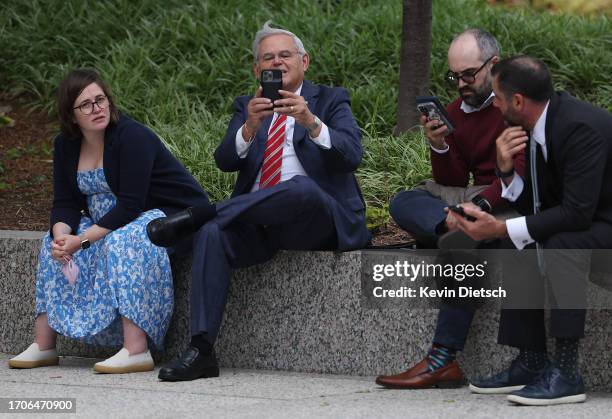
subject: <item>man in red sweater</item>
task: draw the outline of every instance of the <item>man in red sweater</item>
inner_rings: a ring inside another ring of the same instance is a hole
[[[499,59],[499,47],[497,41],[489,32],[478,29],[469,29],[456,36],[449,47],[448,56],[449,70],[445,78],[457,88],[461,96],[446,108],[455,129],[450,135],[446,126],[437,120],[428,121],[422,116],[421,121],[431,148],[432,179],[414,189],[401,192],[395,196],[390,205],[390,213],[398,225],[416,237],[418,243],[427,247],[456,248],[478,245],[456,227],[453,216],[448,218],[443,208],[457,204],[499,214],[508,208],[505,200],[501,198],[501,185],[495,173],[496,165],[496,139],[507,127],[500,111],[492,105],[494,97],[490,69]],[[380,376],[376,379],[377,384],[390,388],[418,388],[456,386],[463,384],[465,379],[455,357],[457,351],[463,350],[475,308],[442,303],[440,310],[433,344],[427,356],[413,367],[398,375]],[[516,164],[517,170],[523,172],[524,162],[522,157]]]

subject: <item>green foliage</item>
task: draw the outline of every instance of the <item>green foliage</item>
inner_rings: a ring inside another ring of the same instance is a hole
[[[29,145],[28,146],[22,147],[13,147],[7,150],[6,149],[5,156],[6,158],[12,160],[16,160],[24,156],[28,155],[32,155],[36,153],[33,146]]]
[[[388,210],[388,204],[385,204],[382,208],[371,206],[367,207],[366,212],[367,225],[368,229],[374,229],[378,227],[382,226],[389,222],[390,216]]]
[[[7,126],[14,126],[14,120],[11,118],[5,115],[0,114],[0,128]]]
[[[233,97],[254,92],[256,82],[252,74],[251,44],[254,33],[267,19],[300,35],[312,57],[307,77],[317,83],[345,86],[351,93],[354,113],[364,132],[365,155],[363,165],[358,174],[366,200],[372,205],[382,209],[397,190],[411,186],[429,175],[428,152],[421,134],[417,132],[397,138],[391,137],[396,112],[401,24],[401,2],[382,0],[289,0],[285,2],[233,0],[223,2],[178,0],[116,1],[85,2],[80,0],[13,0],[4,4],[0,19],[0,37],[7,46],[0,57],[0,86],[8,86],[11,94],[32,94],[37,105],[53,113],[55,87],[67,71],[78,66],[97,67],[113,88],[121,108],[156,131],[216,200],[229,196],[235,177],[215,169],[212,153],[222,137],[231,114]],[[612,110],[612,88],[608,80],[612,70],[612,30],[608,17],[587,18],[491,7],[481,0],[443,1],[434,2],[431,91],[447,103],[457,94],[443,82],[448,44],[454,34],[470,26],[486,28],[498,37],[505,56],[521,52],[542,57],[551,66],[557,87]]]

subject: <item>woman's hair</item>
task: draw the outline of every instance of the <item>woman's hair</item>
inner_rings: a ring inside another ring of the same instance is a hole
[[[61,132],[69,138],[80,138],[82,134],[78,125],[74,121],[74,102],[84,89],[90,84],[95,83],[102,89],[108,100],[110,113],[110,123],[117,123],[119,119],[119,113],[116,107],[110,90],[96,70],[87,68],[81,68],[70,71],[60,83],[57,93],[57,102],[60,125]]]

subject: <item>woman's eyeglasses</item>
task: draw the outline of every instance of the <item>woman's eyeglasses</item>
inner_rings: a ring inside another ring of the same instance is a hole
[[[107,96],[98,96],[93,103],[88,101],[83,103],[78,106],[73,108],[73,110],[79,109],[81,113],[85,115],[89,115],[94,112],[95,105],[97,105],[99,109],[103,110],[107,107],[109,102]]]

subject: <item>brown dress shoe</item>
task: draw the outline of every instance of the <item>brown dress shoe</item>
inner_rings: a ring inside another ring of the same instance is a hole
[[[446,366],[431,372],[428,369],[427,359],[423,359],[413,367],[402,373],[394,375],[384,376],[377,376],[376,383],[387,388],[398,389],[419,389],[435,387],[442,388],[456,388],[465,384],[465,378],[456,360]]]

